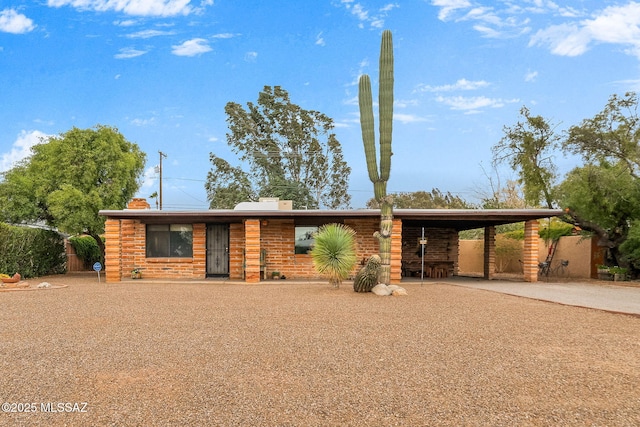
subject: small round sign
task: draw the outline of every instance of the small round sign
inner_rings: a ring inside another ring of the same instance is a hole
[[[101,271],[102,267],[101,263],[100,262],[96,262],[93,266],[94,271],[98,271],[97,272]]]

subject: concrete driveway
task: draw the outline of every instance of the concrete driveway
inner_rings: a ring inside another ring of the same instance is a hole
[[[475,278],[456,277],[438,281],[453,285],[480,289],[512,295],[574,306],[592,308],[612,312],[630,314],[640,316],[640,286],[624,286],[609,284],[605,282],[564,282],[560,283],[544,282],[531,283],[514,281],[496,280],[489,281]]]

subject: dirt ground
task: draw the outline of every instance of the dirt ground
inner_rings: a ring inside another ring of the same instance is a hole
[[[640,425],[640,318],[532,300],[441,283],[406,283],[407,297],[384,297],[354,293],[347,282],[336,291],[325,283],[274,281],[253,285],[206,282],[154,283],[143,280],[106,284],[93,273],[30,279],[32,286],[44,281],[66,288],[0,293],[0,394],[2,406],[0,425],[49,426],[124,425],[157,426],[183,425],[246,426],[460,426],[635,426]]]

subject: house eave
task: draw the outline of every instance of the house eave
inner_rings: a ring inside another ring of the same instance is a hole
[[[145,223],[200,223],[241,222],[246,219],[293,219],[297,222],[313,221],[328,222],[335,221],[339,222],[345,219],[372,219],[380,217],[380,211],[376,209],[342,210],[225,210],[181,211],[141,209],[126,209],[122,210],[100,210],[99,215],[114,219],[137,219]],[[436,227],[446,227],[461,230],[560,216],[564,213],[561,209],[488,209],[481,210],[459,209],[394,209],[394,217],[400,219],[405,223],[417,226]]]

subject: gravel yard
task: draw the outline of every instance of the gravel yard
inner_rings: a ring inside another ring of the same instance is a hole
[[[79,426],[174,426],[181,425],[206,426],[517,426],[640,426],[640,318],[567,306],[443,284],[404,283],[408,297],[384,297],[354,293],[349,282],[336,291],[326,283],[268,282],[256,285],[225,284],[220,282],[163,284],[138,281],[116,284],[97,283],[95,275],[67,275],[30,281],[69,285],[61,289],[0,292],[0,396],[3,403],[0,425]]]

